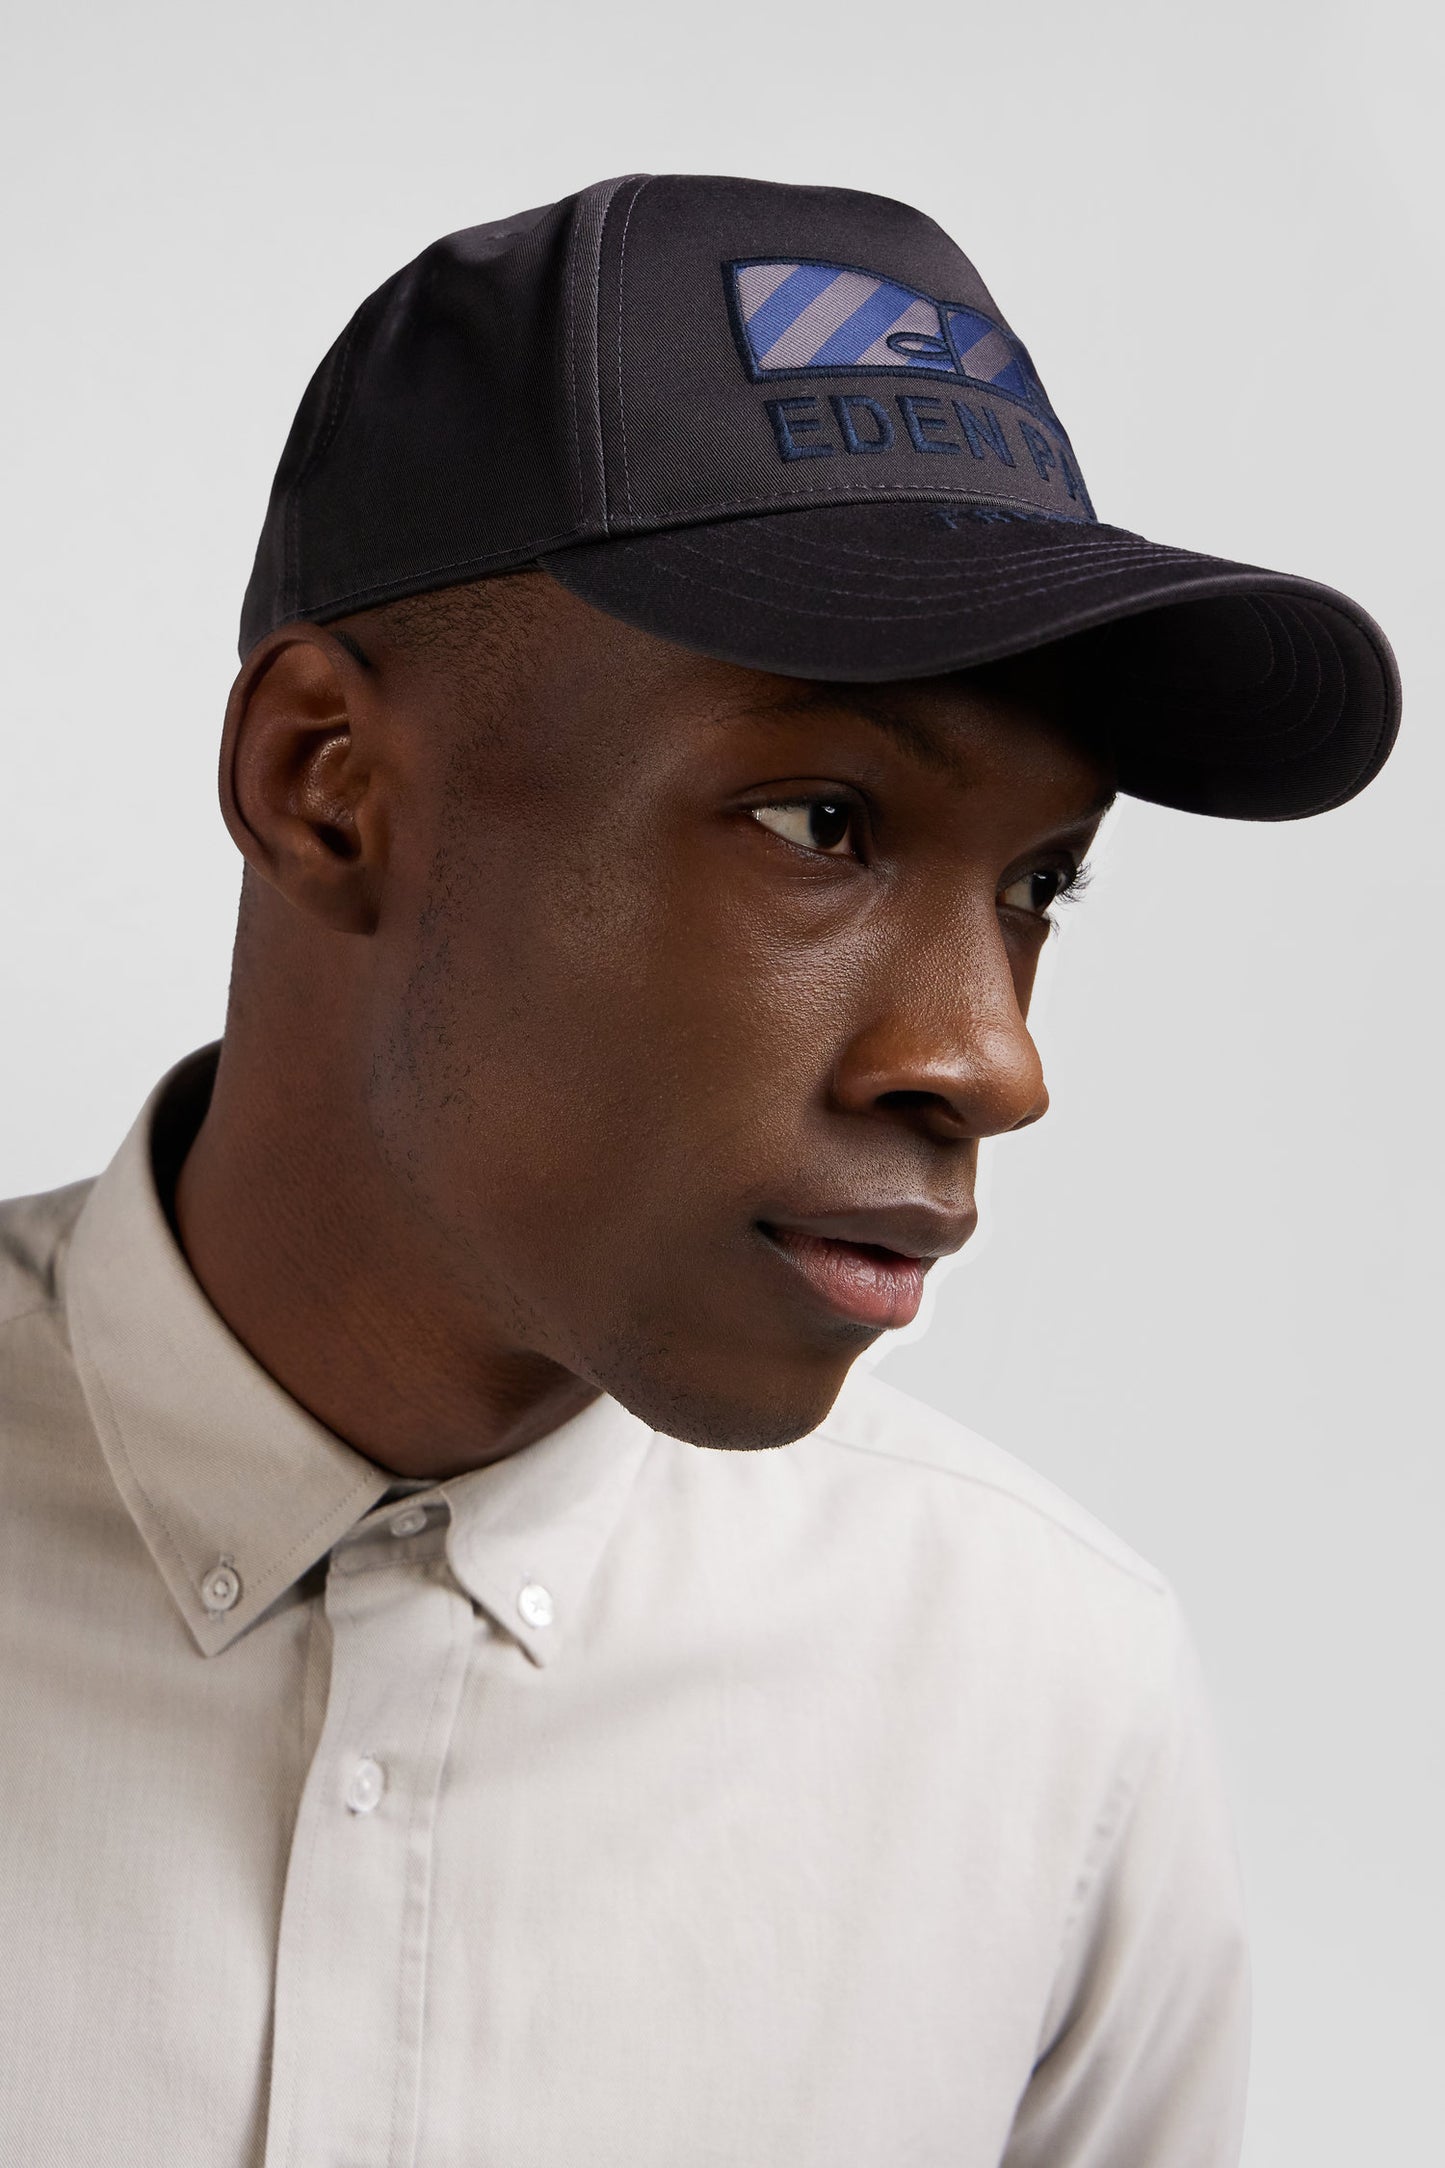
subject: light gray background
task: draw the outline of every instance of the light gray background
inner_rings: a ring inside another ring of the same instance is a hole
[[[1442,775],[1438,638],[1440,434],[1439,56],[1406,1],[1100,0],[903,10],[877,5],[470,5],[258,0],[226,6],[31,9],[3,73],[7,196],[0,849],[1,1193],[43,1187],[99,1168],[162,1068],[219,1030],[238,872],[214,805],[213,764],[239,602],[271,473],[303,382],[360,297],[434,236],[626,170],[702,170],[859,185],[921,204],[962,241],[1035,353],[1105,516],[1158,538],[1316,574],[1359,596],[1397,642],[1408,716],[1396,758],[1361,802],[1310,824],[1250,828],[1129,805],[1110,825],[1095,886],[1052,949],[1040,1023],[1055,1099],[1046,1123],[994,1152],[978,1249],[937,1291],[930,1329],[885,1356],[883,1371],[1043,1467],[1167,1571],[1183,1592],[1213,1682],[1256,1939],[1257,2031],[1248,2168],[1340,2168],[1434,2156],[1439,2032],[1441,1460],[1435,1386]]]

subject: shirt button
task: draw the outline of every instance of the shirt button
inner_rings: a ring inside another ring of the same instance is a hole
[[[385,1773],[381,1765],[372,1757],[364,1757],[356,1765],[347,1784],[345,1802],[349,1810],[356,1815],[370,1814],[379,1805],[385,1788]]]
[[[397,1539],[409,1537],[420,1532],[427,1526],[427,1515],[425,1510],[419,1507],[412,1507],[398,1513],[389,1524],[390,1534]]]
[[[221,1562],[208,1571],[201,1584],[201,1596],[207,1610],[215,1614],[222,1614],[233,1608],[240,1598],[242,1586],[239,1574],[229,1565]]]
[[[536,1628],[546,1627],[553,1621],[555,1614],[554,1602],[550,1593],[541,1583],[529,1582],[523,1586],[517,1598],[517,1608],[520,1615],[527,1624]]]

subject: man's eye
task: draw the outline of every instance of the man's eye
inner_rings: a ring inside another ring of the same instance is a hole
[[[754,818],[778,835],[799,846],[827,855],[856,856],[853,836],[856,808],[849,800],[821,796],[816,798],[750,808]]]
[[[1075,884],[1069,873],[1062,868],[1050,867],[1035,870],[1017,878],[1000,892],[999,901],[1006,906],[1042,917],[1057,899]]]

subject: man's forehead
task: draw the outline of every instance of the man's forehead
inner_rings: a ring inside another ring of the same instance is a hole
[[[448,671],[474,691],[486,682],[494,698],[510,681],[525,739],[541,728],[557,732],[556,752],[583,741],[630,740],[630,758],[641,754],[639,739],[675,737],[680,725],[703,730],[790,726],[821,731],[858,722],[955,788],[969,789],[987,777],[1038,774],[1044,762],[1057,774],[1061,755],[1077,768],[1081,805],[1073,826],[1097,820],[1114,800],[1111,763],[1084,684],[1060,657],[1040,653],[958,673],[873,683],[786,677],[708,656],[629,624],[572,594],[543,571],[443,590],[358,616],[352,624],[401,647],[409,664]]]
[[[1106,749],[1084,703],[1047,697],[1036,681],[1009,682],[1003,675],[985,681],[961,672],[946,678],[866,684],[830,681],[761,681],[753,700],[729,705],[713,717],[718,722],[829,726],[844,718],[864,722],[915,761],[965,788],[977,783],[984,772],[1037,771],[1042,751],[1071,755],[1093,787],[1078,819],[1100,818],[1115,798]]]

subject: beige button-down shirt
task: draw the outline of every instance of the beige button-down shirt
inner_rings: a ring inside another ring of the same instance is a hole
[[[0,1211],[0,2162],[59,2168],[994,2168],[1222,2168],[1238,2158],[1248,1990],[1234,1858],[1189,1640],[1161,1577],[1044,1481],[958,1425],[861,1374],[817,1433],[779,1451],[709,1451],[654,1434],[608,1398],[513,1458],[443,1483],[399,1486],[292,1403],[228,1332],[189,1274],[158,1201],[149,1140],[162,1085],[102,1178]]]

